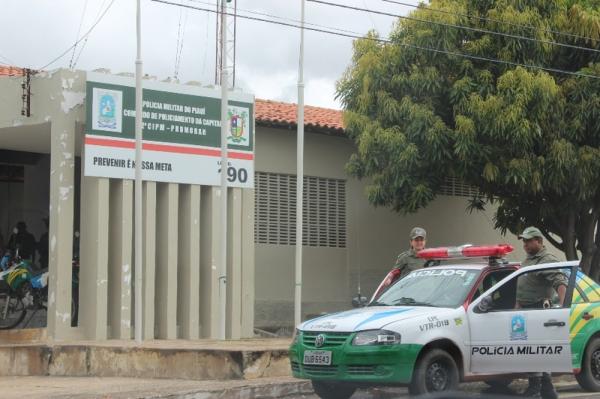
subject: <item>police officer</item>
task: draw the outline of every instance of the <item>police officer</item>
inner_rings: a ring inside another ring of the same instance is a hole
[[[410,249],[398,255],[396,262],[394,267],[400,269],[401,273],[400,277],[402,277],[414,270],[424,268],[425,260],[416,256],[418,252],[425,248],[426,242],[426,230],[420,227],[414,227],[411,231],[409,236],[410,240]]]
[[[524,308],[546,308],[551,306],[551,299],[555,290],[558,294],[560,305],[563,304],[568,284],[568,278],[562,273],[555,270],[543,270],[543,271],[528,273],[517,280],[517,307]],[[541,231],[534,227],[527,227],[518,238],[523,240],[523,247],[528,256],[522,264],[522,267],[547,263],[558,262],[558,259],[547,251],[543,243],[543,237]],[[537,397],[548,399],[557,399],[558,395],[553,385],[550,373],[537,373],[529,376],[529,385],[522,396]]]
[[[28,231],[25,222],[19,221],[14,229],[12,234],[9,239],[8,247],[14,255],[18,251],[19,256],[23,259],[26,259],[34,262],[36,243],[34,236]]]

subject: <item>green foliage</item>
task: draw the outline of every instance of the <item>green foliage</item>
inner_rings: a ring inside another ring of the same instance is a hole
[[[348,172],[360,178],[369,178],[368,198],[375,205],[388,206],[402,213],[415,212],[435,199],[444,180],[454,176],[480,189],[481,196],[470,201],[473,209],[480,209],[490,202],[497,204],[496,226],[504,231],[515,232],[529,224],[540,226],[550,240],[572,259],[580,250],[585,258],[598,246],[594,243],[600,205],[600,79],[577,77],[470,59],[416,49],[412,45],[579,72],[600,77],[600,51],[593,52],[402,19],[396,23],[389,43],[376,42],[377,34],[371,31],[366,38],[355,41],[352,63],[337,84],[337,94],[345,109],[347,132],[357,142],[357,150],[347,165]],[[600,49],[600,0],[432,0],[429,7],[454,13],[438,13],[425,9],[414,10],[412,16],[422,20],[435,21]],[[514,23],[520,26],[453,15],[467,14]],[[560,31],[588,38],[561,35],[550,31]]]

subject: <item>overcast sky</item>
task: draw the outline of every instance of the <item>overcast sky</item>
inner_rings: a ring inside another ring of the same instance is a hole
[[[112,0],[0,0],[2,10],[0,17],[0,63],[39,69],[65,51],[80,37],[89,30]],[[179,71],[180,82],[199,81],[208,84],[214,83],[216,14],[142,0],[143,71],[161,80],[174,76],[180,20],[183,40]],[[236,86],[254,94],[257,98],[296,102],[300,34],[298,29],[238,18],[237,30]],[[106,67],[114,73],[135,71],[136,38],[135,33],[135,0],[116,0],[85,41],[76,48],[74,59],[81,53],[76,64],[76,69],[89,70]],[[335,108],[340,108],[334,97],[335,83],[349,64],[352,53],[352,39],[308,31],[305,35],[305,96],[307,104]],[[362,33],[374,28],[383,36],[387,36],[394,18],[306,2],[306,22]],[[300,20],[300,0],[238,0],[238,13],[268,19],[272,18],[241,11],[259,12],[294,20]],[[409,12],[411,8],[376,0],[329,0],[341,4],[402,14]],[[214,9],[217,0],[168,0],[193,6]],[[68,67],[72,56],[70,52],[47,68]],[[416,0],[403,0],[416,5]]]

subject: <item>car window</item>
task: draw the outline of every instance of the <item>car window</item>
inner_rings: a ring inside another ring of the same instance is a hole
[[[553,268],[532,271],[520,274],[501,286],[491,294],[491,310],[496,311],[520,309],[543,309],[562,306],[561,297],[564,297],[569,283],[570,268]]]
[[[598,290],[598,285],[590,278],[581,272],[577,272],[577,287],[581,290],[589,302],[600,302],[600,294]],[[576,291],[574,291],[574,296],[576,295]]]
[[[507,276],[514,272],[514,270],[495,270],[486,275],[477,288],[472,298],[472,301],[479,297],[482,294],[491,288],[496,284]]]
[[[581,289],[579,285],[578,284],[573,292],[572,300],[572,304],[577,304],[589,302],[589,301],[583,290]]]
[[[460,306],[465,300],[467,295],[471,290],[481,270],[471,269],[445,269],[424,269],[413,271],[393,285],[374,302],[371,303],[372,306],[378,306],[385,305],[390,306],[405,305],[447,307],[454,308]]]

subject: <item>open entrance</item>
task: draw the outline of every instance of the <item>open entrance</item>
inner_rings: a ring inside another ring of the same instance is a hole
[[[50,185],[51,161],[50,154],[2,149],[0,155],[0,329],[37,328],[46,327],[47,317],[49,252],[52,241],[49,237]],[[77,325],[79,289],[79,246],[80,170],[81,166],[80,159],[76,157],[75,168],[74,206],[73,275],[72,326]]]

